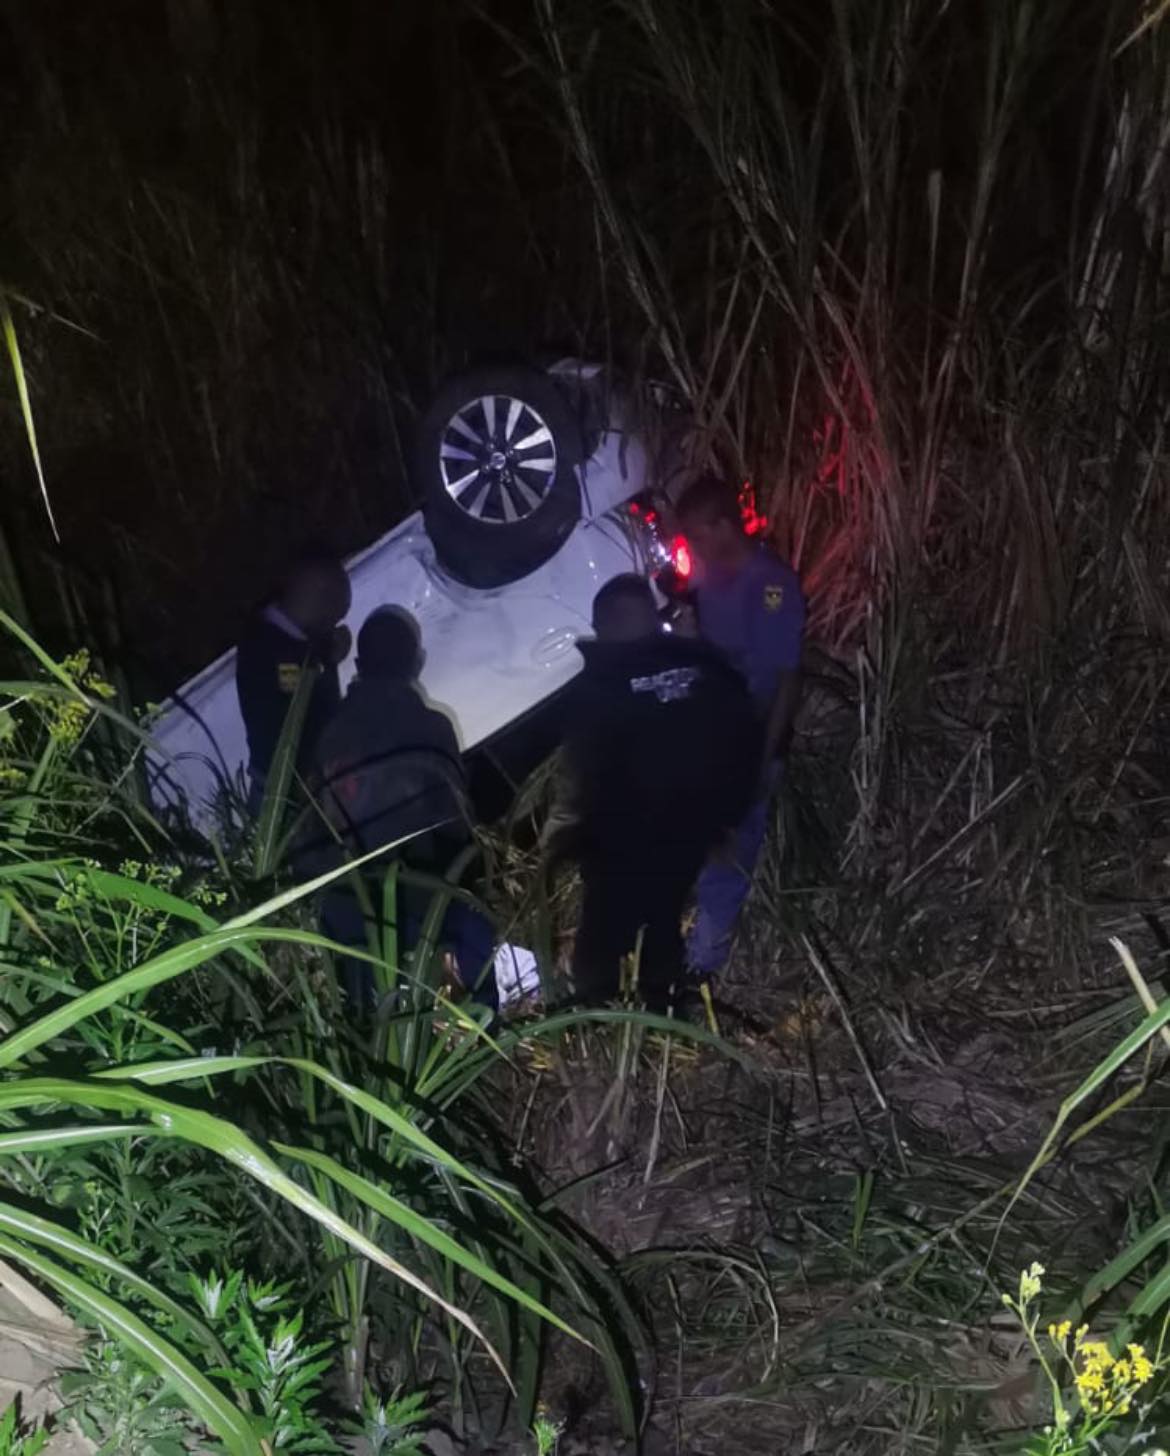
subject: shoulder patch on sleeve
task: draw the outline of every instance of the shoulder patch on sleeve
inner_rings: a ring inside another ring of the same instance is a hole
[[[300,664],[283,662],[277,664],[277,678],[280,691],[287,694],[294,694],[300,680],[302,670]]]
[[[782,607],[785,597],[785,591],[783,585],[776,583],[770,583],[764,586],[763,600],[765,609],[770,612],[776,612]]]

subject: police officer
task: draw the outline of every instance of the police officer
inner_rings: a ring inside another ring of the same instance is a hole
[[[739,912],[750,888],[753,872],[766,835],[770,800],[779,779],[782,760],[790,742],[800,695],[800,667],[806,604],[796,572],[767,546],[746,536],[736,494],[717,478],[703,476],[692,484],[676,503],[677,518],[700,566],[694,594],[700,635],[725,652],[745,678],[762,724],[762,747],[753,802],[725,849],[704,868],[697,886],[697,915],[687,946],[689,971],[702,980],[718,973],[726,964]]]
[[[581,863],[584,897],[572,968],[575,990],[587,1002],[605,1001],[618,993],[621,958],[635,951],[641,931],[640,990],[651,1009],[664,1012],[683,973],[682,912],[697,875],[713,846],[743,815],[755,786],[760,734],[751,700],[738,673],[709,644],[664,633],[648,582],[632,574],[611,580],[597,595],[592,609],[596,639],[578,644],[586,665],[573,687],[565,752],[575,819],[554,847],[572,853]]]
[[[339,625],[351,606],[351,587],[341,562],[325,555],[305,555],[291,569],[277,598],[252,619],[238,647],[236,666],[237,691],[249,749],[250,806],[257,811],[290,703],[304,671],[316,672],[298,749],[297,768],[303,775],[312,764],[318,737],[340,703],[338,666],[350,649],[349,630]]]

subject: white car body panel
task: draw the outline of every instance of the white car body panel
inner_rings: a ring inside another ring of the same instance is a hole
[[[452,580],[439,565],[419,512],[346,563],[354,595],[347,623],[354,636],[370,612],[385,603],[402,606],[418,620],[426,658],[421,683],[432,704],[449,714],[464,752],[483,743],[569,682],[582,666],[574,643],[590,631],[590,607],[597,589],[620,572],[645,569],[638,539],[615,511],[646,485],[646,453],[637,438],[612,429],[604,434],[593,456],[578,469],[582,482],[582,519],[555,556],[522,580],[489,591],[474,589]],[[235,685],[235,653],[232,649],[183,686],[163,708],[151,734],[156,751],[149,755],[152,795],[161,806],[184,800],[193,821],[209,825],[225,780],[243,786],[248,750]],[[343,690],[355,671],[352,654],[340,669]]]

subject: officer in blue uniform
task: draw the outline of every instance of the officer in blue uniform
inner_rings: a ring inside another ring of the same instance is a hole
[[[746,536],[736,494],[715,477],[701,477],[684,492],[677,505],[678,519],[700,567],[694,594],[700,634],[724,652],[745,678],[763,727],[763,745],[754,800],[725,851],[706,865],[697,886],[697,915],[687,946],[688,968],[697,978],[706,979],[718,973],[726,963],[739,912],[750,888],[754,868],[766,835],[769,807],[791,737],[800,695],[800,667],[806,604],[796,572],[764,544]]]

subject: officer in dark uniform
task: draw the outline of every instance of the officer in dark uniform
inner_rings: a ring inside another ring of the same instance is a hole
[[[424,700],[418,681],[423,659],[418,623],[403,609],[384,605],[369,616],[358,632],[356,674],[340,707],[319,737],[313,813],[307,814],[294,858],[298,872],[307,878],[382,849],[386,853],[360,871],[367,877],[367,902],[376,915],[382,912],[381,880],[387,860],[398,857],[406,867],[437,877],[444,876],[456,854],[473,840],[465,771],[451,720]],[[478,1000],[496,1009],[495,980],[490,970],[495,944],[491,923],[460,899],[451,900],[440,935],[457,975]],[[364,950],[369,931],[361,900],[346,877],[329,886],[322,903],[323,929],[333,940]],[[431,902],[431,891],[400,881],[396,923],[399,950],[407,954],[417,945]],[[348,957],[341,969],[349,997],[356,1007],[370,1004],[374,990],[370,964]]]
[[[714,858],[699,877],[697,915],[687,946],[689,970],[703,980],[722,970],[766,834],[770,803],[779,779],[799,703],[801,656],[806,604],[797,573],[768,547],[746,535],[736,494],[717,478],[703,477],[682,494],[676,508],[679,523],[697,559],[699,571],[694,591],[700,636],[724,651],[745,677],[763,730],[752,804],[737,826],[730,849]]]
[[[251,621],[237,649],[236,671],[238,696],[248,742],[252,808],[257,810],[290,703],[305,670],[316,673],[298,751],[297,768],[303,775],[312,764],[318,738],[340,703],[338,666],[350,649],[349,631],[340,625],[350,606],[352,589],[343,566],[334,557],[305,555],[290,572],[278,597]]]
[[[758,723],[744,682],[718,650],[703,642],[664,633],[649,584],[639,576],[620,576],[600,590],[592,607],[596,640],[578,644],[586,663],[570,698],[565,754],[573,815],[552,850],[572,853],[581,863],[584,899],[573,964],[576,994],[590,1003],[610,999],[618,992],[621,958],[635,950],[641,931],[640,988],[650,1008],[663,1012],[684,970],[680,922],[686,899],[713,845],[739,820],[751,799],[760,749]]]

